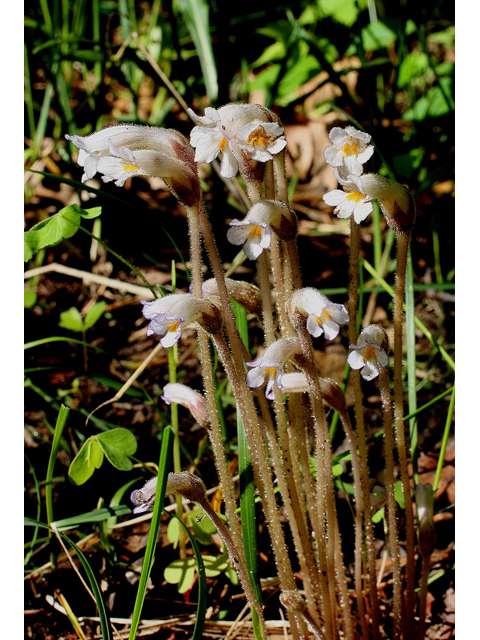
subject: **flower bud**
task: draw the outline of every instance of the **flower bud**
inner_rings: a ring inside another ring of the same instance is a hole
[[[344,393],[340,386],[333,380],[326,378],[319,378],[319,382],[320,388],[324,402],[337,411],[341,411],[346,407],[346,402]]]
[[[162,398],[169,405],[172,403],[179,404],[190,410],[191,413],[197,422],[205,427],[208,422],[208,416],[207,403],[203,395],[184,384],[178,383],[169,383],[164,386]]]
[[[286,610],[291,612],[295,614],[303,614],[306,610],[306,604],[304,599],[297,590],[285,590],[280,594],[279,599],[281,603],[285,608]]]
[[[166,495],[180,495],[192,501],[201,503],[206,497],[206,488],[202,480],[190,473],[185,471],[186,472],[169,473],[167,482]]]
[[[231,298],[244,307],[251,313],[260,313],[262,306],[261,294],[259,288],[252,284],[247,282],[226,278],[225,282],[228,294]],[[219,296],[218,284],[215,278],[204,281],[202,287],[203,295],[210,295]]]
[[[371,200],[378,200],[380,208],[384,214],[388,224],[396,234],[409,234],[413,227],[416,212],[414,199],[411,193],[402,185],[377,174],[367,174],[362,177],[363,189],[367,196]]]
[[[415,488],[415,495],[417,512],[418,528],[418,539],[420,550],[423,556],[427,556],[431,555],[435,547],[435,532],[433,519],[434,505],[434,494],[433,487],[429,484],[422,485],[418,483]]]

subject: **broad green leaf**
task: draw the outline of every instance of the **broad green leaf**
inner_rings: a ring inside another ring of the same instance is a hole
[[[397,34],[385,24],[379,21],[377,22],[368,24],[365,28],[362,29],[362,40],[363,46],[366,51],[375,51],[381,48],[385,48],[395,42],[397,38]]]
[[[100,301],[95,303],[91,309],[86,313],[84,320],[84,330],[87,330],[93,326],[99,319],[103,314],[107,304],[105,301]]]
[[[191,586],[195,578],[196,568],[196,562],[194,557],[188,557],[183,559],[179,558],[175,560],[166,567],[164,571],[164,579],[171,584],[178,584],[177,589],[179,593],[185,593]],[[202,557],[205,561],[205,556]]]
[[[33,289],[27,289],[25,290],[24,291],[24,308],[28,308],[26,309],[32,308],[35,304],[37,300],[37,295],[35,290]]]
[[[401,88],[408,85],[412,80],[422,74],[428,69],[429,65],[428,57],[426,53],[421,51],[414,51],[407,54],[399,67],[397,84]]]
[[[100,468],[103,462],[104,455],[95,435],[87,439],[82,448],[72,462],[68,472],[68,476],[76,485],[80,485],[86,482],[93,474],[95,470]]]
[[[383,520],[385,516],[385,510],[383,506],[382,508],[377,511],[372,517],[372,523],[377,524]]]
[[[66,207],[47,219],[42,221],[24,233],[24,260],[28,261],[41,249],[47,247],[56,245],[64,239],[72,237],[76,232],[80,225],[81,218],[94,218],[101,214],[101,207],[96,207],[89,210],[84,210],[79,206],[74,204]]]
[[[176,549],[179,540],[180,534],[180,530],[181,524],[177,518],[172,518],[169,522],[167,528],[167,537],[169,541],[173,544],[173,548]]]
[[[327,17],[331,17],[336,21],[348,27],[352,26],[358,17],[359,9],[363,9],[367,4],[366,0],[361,0],[357,3],[356,0],[316,0],[322,16]]]
[[[77,308],[73,307],[65,311],[60,314],[60,319],[59,326],[68,330],[79,332],[82,332],[84,329],[84,323],[80,313]]]
[[[428,90],[427,94],[423,96],[409,109],[403,115],[403,120],[423,121],[426,117],[438,117],[448,114],[451,110],[447,101],[448,99],[453,107],[452,84],[452,78],[448,77],[443,77],[439,79],[442,87],[436,86]]]
[[[135,436],[127,429],[121,428],[117,428],[98,434],[97,438],[100,446],[111,464],[117,469],[127,471],[132,469],[133,465],[131,461],[128,457],[134,454],[137,448],[137,442]]]

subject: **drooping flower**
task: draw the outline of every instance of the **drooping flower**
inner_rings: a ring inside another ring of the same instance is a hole
[[[281,376],[279,387],[283,393],[301,393],[308,392],[309,388],[308,379],[305,373],[296,371],[294,372],[286,373]]]
[[[258,287],[251,283],[229,278],[225,278],[225,283],[229,297],[243,306],[251,313],[259,313],[262,308],[262,302],[260,290]],[[215,278],[211,278],[202,283],[202,291],[204,296],[211,296],[209,295],[219,296],[218,282]]]
[[[366,380],[371,380],[378,376],[380,371],[379,367],[386,367],[388,364],[388,356],[387,352],[388,346],[388,339],[384,329],[376,325],[372,324],[366,327],[360,334],[356,345],[351,344],[349,348],[352,350],[346,360],[351,368],[356,370],[361,369],[361,376]]]
[[[150,321],[147,331],[147,336],[155,333],[161,337],[160,342],[164,348],[172,347],[180,338],[183,327],[193,322],[198,322],[208,330],[214,332],[219,330],[221,326],[221,317],[218,308],[208,300],[195,298],[192,294],[186,293],[182,294],[174,294],[152,301],[140,301],[143,305],[142,313],[146,319]]]
[[[84,168],[82,183],[93,178],[97,172],[101,174],[104,182],[115,181],[116,186],[123,186],[127,178],[138,176],[154,176],[162,178],[167,186],[180,202],[189,205],[197,201],[200,196],[200,190],[193,150],[185,137],[175,130],[139,125],[119,125],[109,127],[84,137],[76,135],[65,137],[79,148],[77,163]]]
[[[227,233],[228,241],[235,245],[243,245],[243,251],[249,259],[254,260],[258,258],[264,250],[270,248],[272,229],[284,239],[295,236],[297,225],[297,221],[294,213],[286,203],[274,200],[261,200],[253,205],[243,220],[234,219],[230,221],[230,228]]]
[[[295,291],[288,301],[288,310],[294,326],[298,326],[298,317],[300,316],[302,323],[306,321],[306,330],[314,337],[320,337],[324,332],[326,340],[333,340],[338,335],[340,326],[346,324],[349,320],[349,315],[344,305],[331,302],[326,296],[317,290],[312,288],[305,288]]]
[[[364,190],[361,177],[353,175],[349,175],[347,179],[343,179],[339,171],[335,169],[334,174],[337,179],[342,185],[344,190],[335,189],[323,195],[323,200],[330,206],[335,207],[334,212],[339,218],[343,219],[348,218],[353,215],[355,222],[359,224],[368,217],[373,210],[373,205],[369,200]]]
[[[169,383],[164,386],[162,398],[169,405],[173,403],[182,405],[190,411],[197,422],[203,426],[207,424],[208,418],[207,402],[202,394],[183,384],[179,383]]]
[[[384,177],[377,174],[367,174],[362,177],[363,190],[369,200],[377,200],[389,226],[393,229],[396,234],[400,233],[405,234],[409,234],[414,224],[416,211],[414,198],[410,192],[401,184]]]
[[[145,484],[143,488],[134,490],[130,496],[131,501],[137,506],[133,509],[133,513],[136,514],[146,512],[155,499],[158,478],[154,477]]]
[[[189,108],[189,114],[200,124],[192,129],[190,138],[192,146],[196,149],[195,158],[197,162],[211,163],[222,151],[222,158],[220,170],[221,177],[229,178],[233,177],[238,173],[239,166],[244,160],[244,154],[253,160],[264,162],[271,159],[273,154],[278,153],[287,144],[283,133],[283,128],[272,120],[272,114],[264,107],[257,105],[231,103],[217,109],[206,107],[204,116],[198,116]]]
[[[373,145],[368,145],[372,137],[368,134],[360,131],[351,126],[348,126],[343,129],[339,127],[333,127],[328,136],[333,145],[327,147],[324,151],[324,157],[327,163],[334,167],[338,167],[345,166],[347,173],[359,176],[363,173],[363,165],[372,155],[374,151]]]
[[[273,388],[275,383],[281,388],[283,372],[282,374],[283,365],[291,358],[295,355],[302,353],[301,345],[298,338],[290,338],[288,339],[281,339],[274,342],[266,349],[263,355],[259,357],[254,361],[245,363],[250,369],[247,374],[246,380],[247,384],[250,388],[257,388],[266,382],[267,383],[265,395],[268,399],[274,399],[274,392]]]

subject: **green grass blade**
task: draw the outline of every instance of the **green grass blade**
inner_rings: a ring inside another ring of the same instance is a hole
[[[262,597],[258,569],[257,527],[256,523],[255,490],[252,463],[246,439],[243,423],[237,411],[238,463],[239,461],[240,502],[241,524],[245,554],[245,558],[249,579],[258,601],[262,603]],[[246,309],[234,301],[232,301],[233,310],[236,318],[236,322],[240,336],[248,350],[248,327]],[[255,610],[252,606],[251,610],[254,633],[257,640],[263,639],[261,623]]]
[[[47,517],[48,525],[53,521],[53,508],[52,485],[52,480],[54,467],[56,460],[58,449],[64,426],[66,422],[69,410],[66,406],[61,405],[59,413],[57,418],[54,435],[51,448],[46,478],[45,494]]]
[[[411,246],[408,250],[405,286],[406,326],[407,370],[407,379],[408,401],[409,413],[414,412],[417,408],[416,375],[415,322],[415,310],[413,286],[413,269],[411,253]],[[418,437],[417,420],[414,418],[409,421],[410,443],[414,482],[418,483]]]
[[[129,640],[135,640],[145,597],[148,580],[152,567],[163,507],[168,474],[171,466],[174,434],[170,427],[166,427],[163,431],[162,443],[160,455],[158,481],[151,524],[146,548],[144,560],[135,603],[129,637]]]
[[[103,640],[112,640],[111,625],[106,607],[98,584],[94,574],[86,558],[77,545],[64,534],[61,534],[64,539],[72,548],[76,553],[86,573],[97,607],[100,620],[101,631]]]
[[[218,87],[217,72],[211,42],[209,30],[209,4],[204,0],[177,0],[176,6],[180,11],[194,43],[199,58],[204,80],[207,95],[211,103],[214,104],[218,96]]]
[[[115,506],[113,505],[109,507],[105,507],[71,517],[55,521],[54,523],[58,531],[66,531],[70,529],[74,529],[86,523],[101,522],[110,518],[117,517],[123,515],[132,514],[132,509],[126,505],[121,505]]]
[[[199,640],[202,638],[205,620],[207,605],[207,591],[206,574],[202,556],[195,539],[183,521],[174,514],[170,514],[180,522],[187,534],[193,549],[196,561],[198,577],[198,592],[197,615],[192,640]]]
[[[39,483],[38,483],[34,469],[26,455],[24,456],[29,466],[29,471],[33,477],[37,499],[37,520],[39,520],[41,512],[41,497]],[[38,527],[36,525],[32,540],[27,543],[28,548],[29,548],[24,560],[24,567],[28,564],[38,537]]]
[[[455,383],[451,389],[452,393],[443,436],[441,446],[436,472],[433,488],[434,491],[436,491],[439,485],[444,458],[447,445],[448,441],[448,438],[452,421],[454,408],[455,404]]]

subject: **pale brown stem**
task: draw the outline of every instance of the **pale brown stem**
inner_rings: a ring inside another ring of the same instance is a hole
[[[365,614],[363,597],[362,572],[363,563],[362,542],[362,496],[360,467],[357,452],[355,437],[347,411],[343,408],[339,413],[347,439],[351,456],[353,477],[355,490],[355,586],[358,614],[362,629],[363,638],[368,639],[369,635]]]
[[[380,367],[380,386],[383,410],[385,442],[386,484],[387,489],[388,527],[389,544],[392,561],[393,585],[393,640],[399,640],[402,635],[402,606],[401,583],[398,532],[396,517],[395,485],[394,472],[394,442],[392,424],[391,399],[388,384],[388,373],[385,367]]]
[[[235,543],[243,555],[243,542],[240,524],[236,515],[236,503],[230,474],[229,474],[216,401],[208,337],[204,330],[199,327],[197,332],[205,393],[209,418],[209,436],[212,444],[217,470],[223,491],[226,513]],[[190,235],[191,267],[194,292],[195,297],[202,298],[201,254],[200,233],[198,214],[195,210],[187,209]]]
[[[379,608],[376,579],[374,535],[370,502],[367,450],[360,374],[360,370],[351,370],[350,375],[354,390],[355,412],[358,444],[359,450],[359,461],[363,502],[363,510],[367,553],[368,581],[372,620],[372,640],[379,640]],[[351,235],[349,273],[350,277],[349,290],[349,339],[352,344],[357,344],[357,331],[356,322],[358,298],[359,251],[360,233],[358,224],[351,217],[350,224],[350,237]]]

